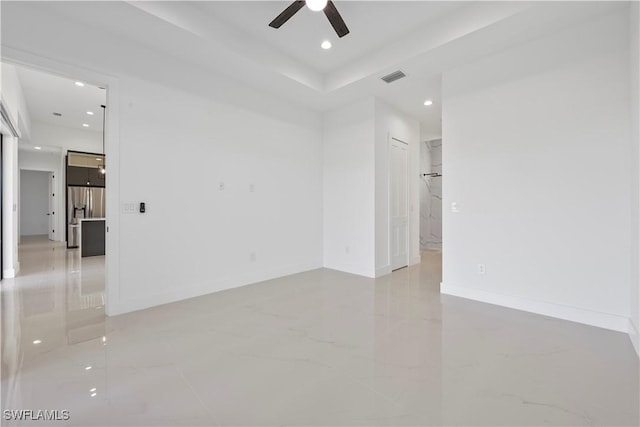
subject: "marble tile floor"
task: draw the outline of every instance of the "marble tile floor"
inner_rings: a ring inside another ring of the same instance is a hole
[[[116,317],[105,318],[103,293],[104,257],[85,258],[59,244],[37,239],[26,239],[20,250],[21,276],[1,282],[2,360],[2,409],[69,410],[69,421],[1,421],[2,425],[146,425],[235,425],[365,426],[384,425],[639,425],[638,359],[626,335],[610,331],[438,294],[442,263],[438,252],[424,252],[423,263],[375,280],[324,269],[312,271]]]

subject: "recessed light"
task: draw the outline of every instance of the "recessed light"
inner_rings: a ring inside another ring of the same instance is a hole
[[[91,393],[91,397],[95,397],[97,394],[98,393],[95,392]]]
[[[87,370],[87,371],[92,369],[92,366],[87,366],[86,365],[85,370]]]
[[[85,127],[89,127],[89,124],[83,123],[82,126]]]
[[[41,147],[37,146],[33,147],[35,150],[41,150]]]
[[[433,103],[434,102],[430,100],[426,100],[424,103],[425,106],[431,106]]]
[[[77,81],[76,80],[75,85],[80,87],[84,87],[86,85],[83,82]]]
[[[38,339],[37,339],[33,341],[33,344],[36,345],[41,343],[42,341]]]
[[[332,46],[332,44],[327,40],[326,40],[321,43],[321,48],[327,50],[331,48]]]
[[[96,392],[97,389],[94,387],[95,388],[91,388],[90,391],[91,392]]]
[[[94,112],[90,111],[87,111],[86,114],[89,115],[94,115]]]

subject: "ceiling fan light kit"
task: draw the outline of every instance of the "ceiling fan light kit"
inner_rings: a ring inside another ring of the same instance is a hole
[[[340,38],[344,37],[345,35],[349,34],[349,30],[332,0],[297,0],[290,5],[268,25],[273,28],[279,28],[297,13],[306,4],[309,9],[316,11],[323,10],[330,23]]]
[[[306,0],[306,4],[309,9],[313,11],[319,11],[323,10],[326,6],[328,2],[327,0]]]

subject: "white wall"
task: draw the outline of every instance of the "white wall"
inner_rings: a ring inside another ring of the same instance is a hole
[[[444,215],[443,292],[627,332],[629,319],[631,209],[630,188],[628,18],[625,13],[601,17],[555,35],[486,58],[445,73],[443,81],[443,113]],[[486,264],[486,275],[476,273],[479,263]],[[451,213],[451,202],[458,203],[460,213]]]
[[[89,27],[53,13],[44,14],[35,6],[25,4],[3,9],[3,56],[96,84],[108,83],[107,158],[107,222],[110,229],[107,240],[107,313],[113,315],[322,266],[322,229],[321,124],[319,115],[214,74],[199,66],[180,61],[96,28]],[[147,202],[147,214],[123,214],[122,203]],[[217,190],[220,182],[226,183],[223,191]],[[250,184],[255,185],[255,192],[249,192]]]
[[[408,144],[409,148],[409,194],[409,261],[410,265],[420,262],[419,237],[419,204],[419,196],[420,176],[419,172],[420,152],[419,142],[420,134],[420,123],[416,120],[409,117],[376,98],[375,104],[375,260],[376,276],[380,276],[391,272],[389,237],[389,161],[389,144],[390,138],[396,138]]]
[[[434,124],[433,121],[430,121],[425,124],[424,122],[421,123],[420,136],[420,141],[428,141],[440,139],[442,138],[442,128],[440,120],[439,122]]]
[[[45,214],[49,213],[49,203],[48,196],[49,176],[48,172],[25,170],[21,170],[20,189],[20,236],[47,235],[49,230],[49,217]]]
[[[54,173],[54,177],[55,221],[55,227],[54,240],[63,242],[66,241],[65,230],[66,229],[65,206],[64,159],[62,150],[55,152],[24,150],[18,150],[18,164],[20,170],[43,171]],[[22,201],[20,201],[18,209],[22,218]],[[34,122],[33,130],[37,128]],[[19,186],[22,187],[21,181]]]
[[[632,1],[630,13],[630,86],[631,111],[632,181],[632,256],[631,263],[632,267],[631,286],[631,323],[629,329],[629,333],[637,353],[640,357],[640,247],[640,125],[640,4]]]
[[[119,219],[121,244],[119,249],[121,282],[119,293],[121,312],[321,267],[321,135],[319,131],[269,118],[223,105],[179,91],[129,78],[121,81],[120,130],[121,145],[120,168],[121,202],[146,202],[147,214],[125,214]]]
[[[370,98],[328,113],[324,116],[323,154],[323,241],[324,267],[370,277],[375,277],[375,222],[374,208],[375,187],[374,176],[375,172],[374,157],[374,100]]]
[[[18,126],[21,139],[29,139],[31,131],[31,122],[21,84],[20,83],[15,66],[2,62],[0,65],[0,91],[4,102],[5,102],[14,123]]]

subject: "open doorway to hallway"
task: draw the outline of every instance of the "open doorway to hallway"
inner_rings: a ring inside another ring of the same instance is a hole
[[[106,217],[104,198],[106,190],[105,122],[106,114],[106,89],[77,79],[62,77],[18,65],[3,63],[3,85],[10,86],[14,96],[10,101],[18,112],[20,131],[15,144],[11,145],[11,156],[5,156],[4,166],[10,161],[12,174],[5,173],[5,186],[16,187],[15,195],[11,202],[16,221],[2,223],[15,231],[17,237],[14,249],[16,255],[14,276],[28,278],[32,276],[53,281],[53,275],[72,276],[81,280],[77,286],[83,296],[88,285],[92,294],[99,294],[99,299],[104,300],[105,268]],[[70,187],[86,189],[101,196],[101,200],[69,198]],[[84,267],[91,268],[91,284],[84,283]],[[68,246],[70,224],[76,231],[72,247]],[[56,253],[57,270],[50,268],[50,252]],[[102,213],[99,218],[91,215],[93,211]],[[92,209],[95,204],[100,205],[100,209]]]
[[[442,249],[442,181],[443,177],[442,170],[442,138],[425,140],[420,145],[420,177],[421,181],[420,190],[420,248],[421,252],[427,251],[440,253]]]

